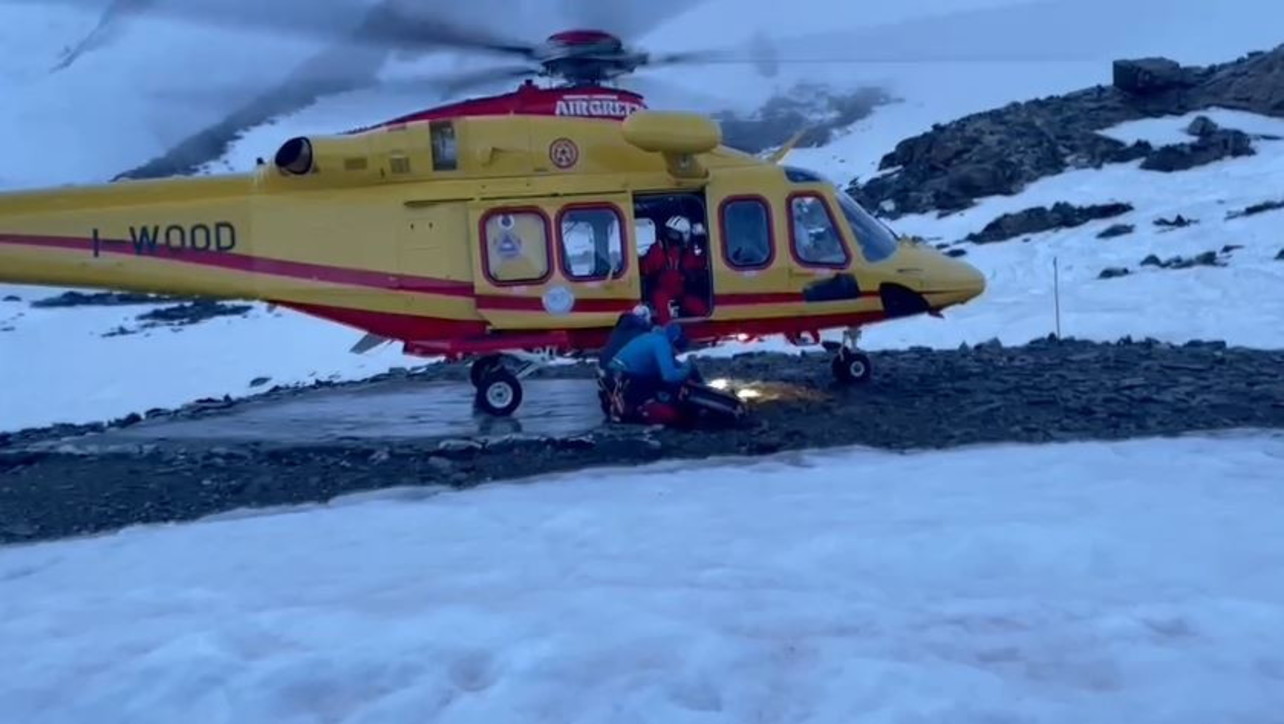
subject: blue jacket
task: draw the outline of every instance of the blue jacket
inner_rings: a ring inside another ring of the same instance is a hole
[[[674,384],[685,381],[692,373],[691,365],[677,363],[673,340],[681,333],[674,325],[666,328],[653,330],[632,339],[616,354],[611,366],[630,375],[647,378],[658,378],[667,383]]]
[[[604,347],[599,353],[599,366],[606,367],[620,350],[636,337],[646,333],[652,328],[649,321],[631,312],[625,312],[618,318],[617,323]]]

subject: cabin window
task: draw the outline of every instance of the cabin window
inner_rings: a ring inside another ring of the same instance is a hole
[[[845,267],[850,260],[850,254],[832,214],[824,199],[816,194],[806,193],[792,196],[790,200],[791,222],[791,243],[794,256],[799,263],[806,266],[835,267]]]
[[[529,209],[525,210],[500,210],[489,212],[483,222],[486,273],[491,283],[503,285],[539,283],[547,279],[551,272],[550,261],[549,224],[547,218],[541,211]]]
[[[454,124],[450,121],[431,121],[429,125],[432,156],[433,170],[438,171],[456,170],[458,162],[458,151]]]
[[[623,235],[623,220],[620,213],[613,207],[607,206],[569,208],[560,217],[561,262],[563,271],[568,278],[579,281],[596,280],[619,277],[625,269]]]
[[[763,268],[769,265],[773,258],[772,222],[769,208],[765,200],[756,197],[729,199],[723,202],[721,216],[724,257],[729,266],[739,269]]]

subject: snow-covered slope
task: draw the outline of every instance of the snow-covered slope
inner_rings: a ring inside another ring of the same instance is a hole
[[[903,455],[859,450],[794,456],[746,465],[716,461],[676,475],[672,465],[488,486],[463,492],[395,491],[322,506],[182,525],[141,528],[106,537],[0,549],[0,652],[0,695],[8,721],[47,724],[213,722],[585,722],[1038,722],[1042,724],[1276,722],[1284,702],[1284,528],[1284,491],[1278,483],[1284,440],[1277,436],[998,447]]]
[[[170,20],[134,19],[121,28],[113,44],[56,73],[49,72],[65,50],[81,41],[97,25],[98,17],[56,1],[46,8],[27,3],[0,6],[0,85],[6,113],[0,124],[3,165],[0,180],[7,187],[102,181],[165,150],[192,131],[217,120],[227,112],[228,96],[192,92],[205,85],[234,85],[254,93],[284,79],[294,66],[322,49],[321,43],[287,35],[276,37],[218,28],[197,28]],[[228,47],[241,49],[229,54]]]
[[[1068,172],[1032,183],[1021,195],[988,199],[974,207],[940,219],[934,214],[904,217],[893,222],[896,229],[935,242],[959,242],[1002,214],[1068,201],[1078,205],[1124,202],[1135,207],[1132,212],[1075,227],[986,244],[958,244],[966,259],[988,274],[985,298],[948,313],[945,320],[929,318],[904,320],[870,329],[864,341],[871,348],[917,345],[948,347],[996,338],[1007,344],[1018,344],[1056,331],[1056,292],[1059,285],[1061,334],[1086,339],[1110,340],[1129,335],[1177,342],[1200,338],[1259,348],[1284,348],[1284,262],[1283,209],[1228,219],[1229,215],[1265,201],[1284,202],[1284,120],[1222,110],[1127,123],[1104,132],[1122,141],[1149,140],[1156,146],[1191,140],[1182,130],[1199,114],[1227,127],[1281,138],[1257,142],[1258,154],[1169,174],[1137,169],[1141,161]],[[1141,264],[1151,254],[1163,262],[1179,256],[1187,259],[1212,251],[1223,266],[1200,265],[1179,270]],[[846,155],[845,141],[823,149],[794,156],[799,163],[810,154],[813,164],[841,179],[844,164],[823,159],[823,154]],[[1134,232],[1101,240],[1099,233],[1119,223],[1134,226]],[[1176,229],[1153,223],[1180,216],[1198,223]],[[1099,274],[1108,267],[1129,269],[1129,276],[1102,279]]]
[[[840,182],[874,173],[878,159],[901,139],[963,114],[1023,99],[1109,81],[1111,57],[1161,52],[1191,63],[1223,60],[1276,43],[1268,38],[1284,11],[1260,0],[1234,0],[1208,18],[1205,4],[1164,2],[1163,20],[1139,21],[1157,0],[1144,0],[1124,11],[1101,0],[1068,4],[927,0],[860,8],[830,0],[798,0],[784,16],[770,3],[708,0],[638,39],[659,51],[748,41],[757,29],[809,40],[780,44],[784,60],[817,59],[835,62],[785,64],[778,79],[762,80],[746,64],[650,73],[655,104],[750,108],[803,76],[849,88],[882,82],[904,101],[882,108],[825,148],[796,150],[788,162],[821,170]],[[967,247],[968,258],[988,274],[987,296],[943,319],[907,320],[871,330],[864,341],[871,348],[917,344],[948,346],[997,338],[1016,343],[1053,331],[1052,258],[1058,259],[1063,333],[1083,337],[1223,338],[1242,344],[1281,346],[1279,281],[1284,262],[1274,262],[1273,213],[1225,222],[1224,211],[1264,201],[1284,162],[1282,143],[1261,142],[1258,155],[1164,176],[1122,166],[1070,173],[1034,184],[1019,197],[994,199],[952,218],[900,218],[895,226],[931,239],[954,241],[982,227],[998,213],[1056,201],[1125,200],[1137,207],[1127,218],[977,248]],[[130,21],[106,44],[54,76],[45,72],[63,50],[92,30],[97,18],[65,9],[0,4],[0,87],[10,112],[0,122],[0,187],[100,180],[157,156],[177,140],[219,118],[229,98],[202,89],[265,90],[319,52],[317,43],[155,21]],[[251,314],[148,334],[105,336],[150,307],[31,309],[26,303],[63,290],[0,288],[0,318],[0,429],[100,419],[204,397],[252,393],[251,381],[264,376],[279,385],[319,378],[347,379],[423,362],[385,347],[362,358],[347,352],[359,332],[283,311],[256,308]],[[354,127],[441,100],[358,92],[330,98],[248,132],[215,168],[245,169],[289,135]],[[1107,266],[1133,267],[1152,252],[1162,258],[1220,248],[1237,244],[1227,268],[1152,270],[1116,279],[1095,278]],[[990,60],[857,64],[862,54],[904,60],[935,48],[943,53]],[[556,7],[536,1],[520,6],[533,27],[555,26]],[[1151,220],[1179,213],[1201,219],[1198,225],[1160,233]],[[1106,241],[1093,238],[1097,230],[1120,221],[1137,224],[1136,233]],[[415,70],[477,64],[437,55],[414,63]],[[931,15],[973,9],[972,16],[933,20]],[[1183,121],[1175,118],[1162,132],[1173,134]],[[1044,45],[1016,40],[1034,36],[1048,38]],[[721,30],[712,42],[707,31],[712,22]]]

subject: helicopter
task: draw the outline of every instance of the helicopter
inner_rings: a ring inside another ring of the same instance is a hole
[[[686,220],[686,241],[702,251],[706,264],[692,285],[702,297],[697,315],[673,309],[694,350],[780,335],[797,346],[823,345],[831,354],[831,373],[843,384],[869,380],[873,365],[856,344],[863,326],[914,315],[935,314],[983,294],[985,276],[973,266],[896,233],[822,175],[782,163],[798,137],[764,157],[724,146],[718,124],[698,113],[651,110],[643,95],[607,84],[646,65],[699,61],[698,54],[649,56],[602,29],[573,29],[556,33],[536,45],[452,39],[455,45],[518,55],[525,65],[488,71],[484,77],[527,77],[511,92],[462,100],[348,131],[287,138],[249,172],[150,179],[0,193],[0,282],[256,300],[355,328],[365,335],[351,350],[359,354],[386,343],[400,343],[406,355],[469,361],[477,408],[493,416],[512,416],[523,400],[522,378],[560,358],[586,357],[601,349],[620,316],[650,299],[641,261],[653,245],[663,243],[674,218]],[[821,339],[830,330],[842,330],[841,343]]]

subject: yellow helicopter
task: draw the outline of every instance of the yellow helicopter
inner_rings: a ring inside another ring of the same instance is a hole
[[[833,374],[843,382],[866,380],[871,361],[854,346],[860,328],[880,321],[943,310],[981,295],[985,277],[973,267],[893,232],[842,191],[816,173],[779,163],[791,144],[764,158],[723,146],[719,125],[699,114],[649,110],[643,96],[605,84],[641,65],[659,62],[600,29],[557,32],[539,45],[504,48],[533,62],[533,67],[510,73],[557,77],[563,82],[544,88],[527,79],[513,92],[441,106],[351,132],[288,138],[252,172],[120,182],[0,194],[0,282],[134,291],[264,301],[365,331],[356,353],[396,340],[408,354],[471,360],[477,406],[492,415],[511,415],[522,403],[521,378],[558,356],[584,356],[600,349],[622,313],[647,302],[662,318],[678,318],[695,348],[780,334],[796,345],[819,344],[824,330],[844,330],[843,343],[824,343],[833,354]],[[685,258],[679,292],[666,295],[661,277]]]

